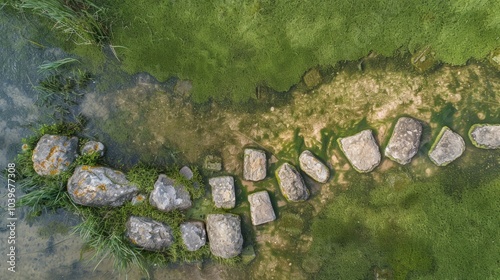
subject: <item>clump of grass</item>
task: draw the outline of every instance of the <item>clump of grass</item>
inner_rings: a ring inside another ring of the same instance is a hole
[[[77,44],[102,46],[109,41],[108,25],[104,23],[103,19],[106,9],[98,6],[88,0],[23,0],[16,2],[12,2],[12,6],[22,11],[28,11],[34,14],[48,19],[54,23],[53,28],[58,31],[67,36],[68,40],[72,40]]]
[[[76,62],[80,62],[76,59],[72,58],[64,58],[62,59],[50,62],[45,63],[41,65],[38,67],[38,71],[41,73],[48,71],[53,71],[59,69],[61,66],[70,64]]]
[[[128,180],[132,183],[136,185],[141,192],[150,193],[154,189],[154,185],[160,173],[160,169],[153,166],[147,165],[143,163],[139,163],[128,171],[126,176]]]

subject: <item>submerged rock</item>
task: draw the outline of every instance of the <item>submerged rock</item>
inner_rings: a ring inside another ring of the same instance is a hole
[[[244,150],[244,165],[243,176],[245,180],[252,181],[258,181],[263,180],[266,176],[266,156],[265,152],[261,150],[253,149],[248,148]]]
[[[306,186],[302,177],[295,167],[287,163],[283,163],[276,171],[276,177],[278,181],[281,191],[285,198],[289,201],[300,201],[307,200],[309,196],[309,191]]]
[[[445,166],[447,165],[462,155],[465,150],[465,142],[461,136],[445,126],[443,127],[436,140],[429,152],[429,157],[436,165],[441,166]]]
[[[97,153],[101,156],[105,155],[104,154],[104,150],[105,148],[103,143],[95,141],[90,141],[86,143],[85,143],[83,147],[81,149],[81,153],[82,155],[87,154]]]
[[[364,130],[352,136],[347,137],[343,138],[339,138],[338,141],[340,147],[351,164],[355,170],[362,173],[371,171],[380,164],[381,156],[379,148],[376,142],[371,130]]]
[[[241,221],[239,216],[232,214],[209,214],[207,217],[207,230],[210,247],[210,249],[213,255],[224,258],[230,258],[238,255],[242,252],[243,238],[241,232]]]
[[[182,237],[184,244],[189,251],[195,251],[199,249],[206,244],[206,233],[204,223],[199,221],[189,221],[181,224],[180,229]]]
[[[476,147],[486,149],[500,149],[500,124],[493,125],[491,124],[476,124],[471,127],[469,133],[469,137],[472,142]]]
[[[305,74],[303,78],[305,85],[309,88],[313,88],[320,84],[322,80],[322,76],[320,72],[317,68],[312,68]]]
[[[248,195],[248,200],[250,204],[251,219],[253,225],[258,225],[273,221],[276,219],[276,218],[269,195],[267,191],[261,191]]]
[[[204,163],[203,165],[204,169],[212,171],[221,171],[222,169],[222,160],[220,157],[212,155],[207,155],[205,158]]]
[[[133,185],[128,181],[123,173],[106,167],[94,167],[85,165],[83,166],[78,166],[68,181],[67,186],[68,192],[73,201],[78,204],[88,206],[120,206],[134,197],[138,191],[137,187]]]
[[[183,166],[179,171],[180,174],[187,179],[190,180],[192,179],[194,175],[192,170],[187,166]]]
[[[57,175],[66,170],[73,163],[77,156],[78,137],[70,137],[55,135],[50,135],[46,134],[41,137],[33,151],[32,157],[33,167],[36,173],[43,176],[48,175]]]
[[[212,191],[212,195],[214,204],[218,208],[230,209],[235,207],[235,201],[236,203],[235,194],[234,181],[233,177],[229,176],[222,176],[220,177],[210,178],[209,181]]]
[[[167,212],[175,209],[184,210],[190,208],[192,204],[191,198],[189,193],[183,185],[175,185],[174,181],[163,174],[160,174],[149,197],[149,201],[151,205],[161,211]]]
[[[408,164],[411,160],[416,154],[418,150],[420,143],[420,139],[422,132],[422,124],[418,121],[412,118],[405,117],[401,117],[397,122],[391,137],[387,146],[385,150],[385,155],[392,160],[397,162],[403,165]]]
[[[174,242],[174,238],[172,230],[168,225],[159,222],[148,218],[142,217],[131,216],[128,220],[126,226],[126,235],[129,240],[134,244],[138,246],[147,250],[154,251],[160,251],[171,246]]]
[[[304,150],[299,157],[299,163],[301,170],[305,172],[309,176],[316,181],[322,183],[326,183],[330,176],[330,172],[328,167],[324,164],[308,150]]]

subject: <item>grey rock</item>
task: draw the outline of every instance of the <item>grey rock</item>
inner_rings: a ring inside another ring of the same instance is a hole
[[[175,209],[184,210],[190,208],[192,204],[191,198],[189,193],[183,185],[175,185],[174,181],[163,174],[160,174],[149,197],[149,201],[151,205],[161,211],[167,212]]]
[[[199,249],[206,244],[206,233],[205,228],[203,222],[195,221],[189,221],[181,224],[180,229],[183,241],[188,251],[195,251]]]
[[[340,147],[351,164],[356,171],[363,173],[369,172],[379,165],[381,160],[381,156],[379,148],[376,142],[371,130],[364,130],[352,136],[337,139]]]
[[[69,138],[65,136],[51,135],[46,134],[41,137],[33,151],[32,157],[33,167],[37,174],[44,176],[49,175],[57,175],[66,170],[73,163],[77,156],[78,137],[73,137]]]
[[[276,177],[278,181],[281,191],[285,198],[289,201],[300,201],[307,200],[309,196],[309,191],[306,186],[302,177],[295,167],[287,163],[283,163],[276,171]]]
[[[212,155],[208,155],[207,157],[206,155],[204,162],[204,166],[203,164],[204,169],[212,171],[221,171],[222,169],[222,160],[220,157]]]
[[[418,121],[412,118],[405,117],[401,117],[397,122],[391,137],[387,146],[385,150],[385,155],[392,160],[397,162],[403,165],[408,164],[418,151],[420,143],[420,139],[422,132],[422,124]]]
[[[263,180],[266,176],[266,156],[265,152],[261,150],[253,149],[248,148],[244,150],[244,166],[243,175],[245,180],[252,181],[258,181]]]
[[[134,196],[131,201],[132,205],[138,205],[143,203],[147,200],[147,196],[143,194],[137,194],[139,195]]]
[[[180,170],[179,173],[187,179],[190,180],[192,179],[194,175],[192,170],[187,166],[183,166]]]
[[[142,217],[131,216],[128,220],[126,226],[126,235],[131,242],[136,245],[147,250],[154,251],[160,251],[171,246],[174,242],[174,238],[172,230],[168,225],[159,222],[148,218]]]
[[[120,206],[129,201],[136,195],[138,189],[128,181],[123,173],[106,167],[96,167],[83,165],[85,166],[78,166],[68,181],[67,186],[68,192],[73,201],[78,204],[88,206]]]
[[[476,124],[471,127],[469,132],[469,136],[472,142],[476,147],[486,149],[500,149],[500,124],[493,125],[491,124]]]
[[[207,230],[210,247],[210,249],[213,255],[224,258],[231,258],[241,254],[243,242],[243,237],[241,233],[241,221],[239,216],[232,214],[209,214],[207,217]]]
[[[251,219],[253,225],[258,225],[270,222],[276,219],[275,213],[273,209],[269,195],[267,191],[261,191],[249,195],[248,200],[250,204]]]
[[[223,176],[219,177],[209,178],[209,183],[212,189],[212,195],[215,206],[219,208],[230,209],[235,207],[235,201],[236,203],[235,194],[234,181],[233,177],[229,176]]]
[[[322,183],[326,183],[330,176],[330,172],[329,168],[318,159],[312,152],[306,150],[301,153],[299,157],[299,163],[301,170],[305,172],[309,176],[316,181]]]
[[[81,149],[81,153],[82,155],[86,154],[99,153],[100,157],[104,155],[104,150],[105,148],[103,143],[95,141],[90,141],[86,143],[85,143],[83,147]]]
[[[445,126],[443,127],[436,140],[429,152],[429,157],[436,165],[441,166],[445,166],[447,165],[462,155],[465,150],[465,142],[461,136]]]

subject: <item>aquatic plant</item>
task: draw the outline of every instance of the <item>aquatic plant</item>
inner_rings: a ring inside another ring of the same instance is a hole
[[[500,190],[500,178],[495,171],[487,167],[489,162],[484,162],[477,166],[465,168],[442,169],[443,173],[432,178],[419,180],[402,175],[397,178],[399,173],[388,174],[382,183],[375,188],[370,188],[374,183],[369,177],[357,183],[347,191],[341,192],[332,204],[328,205],[320,215],[313,220],[312,231],[314,238],[312,247],[305,260],[315,260],[320,265],[313,273],[315,279],[361,279],[373,274],[373,266],[388,267],[393,271],[394,279],[409,279],[478,278],[485,279],[496,278],[500,272],[497,268],[499,245],[496,241],[499,237],[500,228],[495,219],[500,210],[495,198]],[[394,185],[395,180],[404,180],[403,184]]]
[[[47,71],[51,71],[56,70],[60,67],[64,65],[70,64],[75,62],[79,62],[77,59],[73,58],[65,58],[54,61],[48,62],[43,64],[38,67],[38,71],[42,73]]]
[[[77,44],[91,45],[92,44],[101,46],[109,40],[108,33],[108,28],[102,19],[106,11],[105,9],[96,5],[92,2],[88,0],[69,0],[65,1],[59,0],[22,0],[20,1],[11,1],[11,5],[21,11],[28,11],[34,14],[48,19],[54,23],[53,28],[65,34],[67,40],[71,40]]]
[[[353,2],[345,0],[333,1],[280,1],[258,0],[236,1],[174,1],[157,3],[148,0],[132,1],[105,0],[102,4],[109,7],[109,14],[115,19],[113,27],[114,42],[125,47],[116,50],[117,55],[123,62],[123,67],[130,73],[146,71],[163,81],[173,76],[193,81],[193,98],[197,101],[216,99],[246,100],[259,94],[259,86],[264,85],[281,92],[286,91],[299,82],[305,71],[319,65],[333,65],[346,60],[357,60],[373,52],[384,56],[403,55],[409,63],[411,55],[430,46],[437,60],[456,65],[466,63],[469,58],[481,59],[500,45],[497,38],[500,28],[499,14],[491,12],[500,10],[498,1],[487,0],[472,4],[466,0],[450,2],[422,1],[409,1],[399,2],[391,0],[376,1],[366,0]]]

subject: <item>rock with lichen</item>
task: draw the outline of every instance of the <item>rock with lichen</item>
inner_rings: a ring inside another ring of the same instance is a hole
[[[183,210],[190,208],[192,205],[191,197],[185,186],[175,184],[174,180],[171,179],[164,174],[160,174],[157,180],[154,185],[154,188],[149,197],[149,201],[151,205],[161,211],[166,212],[171,211],[176,209]]]
[[[418,151],[422,132],[422,124],[418,121],[412,118],[406,117],[401,117],[397,122],[388,144],[385,150],[385,155],[392,160],[397,162],[403,165],[408,164]]]
[[[495,125],[491,124],[476,124],[471,127],[469,133],[469,137],[471,141],[476,147],[484,149],[500,149],[500,125],[498,124]]]
[[[312,152],[306,150],[301,153],[299,157],[299,165],[302,171],[310,177],[316,181],[322,183],[326,183],[330,176],[330,172],[329,168],[318,159]]]
[[[465,143],[462,137],[458,134],[454,132],[449,128],[445,126],[440,132],[435,142],[432,146],[429,152],[429,157],[436,165],[441,166],[445,166],[447,165],[462,155],[465,150]]]
[[[129,201],[136,195],[138,191],[137,187],[130,183],[122,172],[105,167],[96,167],[84,165],[85,166],[78,166],[68,181],[67,186],[68,194],[75,203],[86,206],[94,206],[98,207],[107,206],[120,206]]]
[[[306,186],[302,177],[295,167],[288,163],[284,163],[276,170],[275,174],[281,191],[285,198],[289,201],[295,202],[307,200],[309,197],[309,191]]]
[[[77,137],[71,137],[55,135],[50,135],[46,134],[41,137],[33,151],[32,157],[33,167],[36,173],[43,176],[48,176],[58,175],[62,172],[67,170],[77,157],[78,139]]]
[[[218,208],[230,209],[235,207],[236,200],[235,195],[234,178],[231,176],[223,176],[219,177],[209,178],[209,184],[212,190],[212,198],[215,205]]]
[[[171,227],[165,224],[149,218],[142,217],[130,216],[126,224],[126,236],[134,245],[150,251],[161,251],[171,246],[174,242],[174,236]]]
[[[88,141],[88,142],[84,144],[84,145],[81,149],[81,153],[82,155],[87,154],[97,153],[101,156],[105,155],[104,154],[104,150],[105,148],[103,143],[95,141]]]
[[[243,175],[244,179],[250,181],[259,181],[265,179],[266,175],[266,166],[267,164],[266,159],[266,155],[264,151],[256,149],[248,148],[244,150],[244,156]]]

